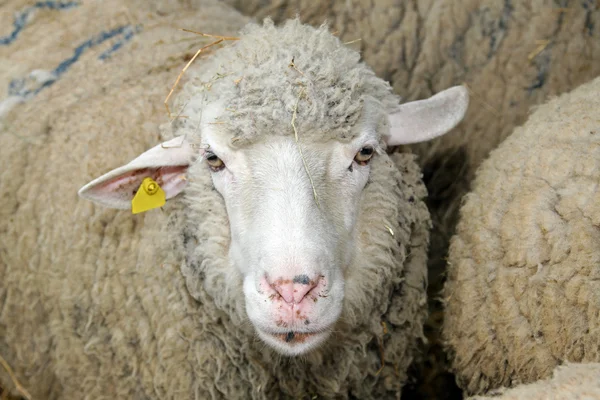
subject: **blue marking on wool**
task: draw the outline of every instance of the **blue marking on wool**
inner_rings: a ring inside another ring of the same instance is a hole
[[[103,32],[82,43],[74,49],[73,55],[63,61],[54,69],[45,74],[45,78],[41,80],[37,79],[32,74],[25,78],[11,80],[8,90],[9,96],[16,96],[20,97],[24,100],[34,96],[57,81],[70,67],[78,61],[85,51],[103,43],[113,38],[119,38],[108,50],[101,53],[98,57],[99,60],[104,61],[131,39],[135,34],[141,30],[141,26],[132,27],[129,25],[125,25],[112,30]],[[32,87],[31,82],[39,85],[36,87]]]
[[[103,61],[109,58],[114,53],[118,50],[127,42],[133,37],[135,33],[138,33],[141,29],[141,24],[132,29],[126,29],[123,33],[123,38],[114,43],[110,48],[99,55],[98,59]]]
[[[32,6],[25,9],[21,12],[15,15],[15,19],[13,23],[14,30],[9,35],[0,37],[0,45],[8,45],[15,41],[28,22],[30,15],[38,9],[48,9],[61,11],[70,9],[80,5],[80,3],[73,1],[68,2],[50,1],[41,1],[36,3]]]

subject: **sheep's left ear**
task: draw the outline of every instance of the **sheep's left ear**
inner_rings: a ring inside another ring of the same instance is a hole
[[[195,153],[193,149],[184,137],[180,136],[151,148],[129,163],[111,171],[83,186],[78,192],[81,197],[107,207],[119,209],[131,209],[133,199],[144,179],[150,177],[164,190],[166,199],[172,198],[181,192],[187,184],[185,175]]]
[[[427,141],[443,135],[455,127],[463,118],[468,107],[469,97],[467,89],[462,86],[456,86],[445,90],[427,99],[401,104],[399,110],[389,115],[390,129],[390,136],[385,138],[388,146],[408,144]]]

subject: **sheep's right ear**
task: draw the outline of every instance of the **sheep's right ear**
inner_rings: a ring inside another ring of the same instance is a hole
[[[143,153],[138,157],[129,163],[111,171],[83,186],[78,192],[81,197],[107,207],[119,209],[131,209],[131,202],[145,177],[150,177],[156,181],[165,192],[167,199],[174,197],[182,191],[187,183],[185,174],[195,152],[185,138],[181,136],[160,144]]]
[[[462,86],[456,86],[445,90],[425,100],[415,101],[400,105],[399,110],[389,116],[390,128],[390,136],[385,139],[389,146],[415,143],[427,141],[443,135],[455,127],[463,118],[467,110],[469,102],[468,90]]]

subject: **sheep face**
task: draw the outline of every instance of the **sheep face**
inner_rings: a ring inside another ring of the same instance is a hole
[[[231,149],[225,137],[207,124],[202,141],[202,155],[211,173],[214,186],[224,198],[230,223],[231,241],[229,252],[230,259],[242,274],[247,314],[261,338],[284,354],[300,354],[322,342],[326,337],[341,313],[344,294],[344,270],[351,264],[356,246],[354,238],[361,193],[369,179],[370,161],[378,149],[378,138],[373,134],[363,134],[350,142],[298,143],[290,136],[275,136],[240,149]]]
[[[319,125],[306,125],[301,131],[304,135],[300,141],[292,134],[261,136],[242,145],[236,145],[235,134],[228,131],[229,125],[220,123],[227,111],[222,102],[204,104],[200,113],[199,135],[180,136],[152,148],[128,164],[112,171],[84,186],[79,192],[81,196],[113,208],[129,209],[145,178],[151,177],[162,187],[166,199],[172,198],[188,186],[184,214],[197,216],[181,224],[182,232],[206,218],[206,205],[201,203],[202,193],[216,188],[224,204],[229,222],[228,264],[235,268],[230,272],[220,259],[219,275],[230,274],[226,279],[221,279],[218,290],[234,294],[228,296],[238,298],[243,291],[246,313],[261,338],[282,354],[298,355],[316,347],[325,340],[342,312],[345,286],[350,287],[345,277],[357,276],[352,269],[361,268],[353,264],[355,253],[359,246],[356,233],[361,210],[362,194],[369,181],[372,165],[385,146],[427,140],[445,133],[458,123],[466,111],[468,100],[465,89],[456,86],[428,99],[405,104],[389,115],[369,105],[363,108],[349,140],[316,135]],[[196,243],[186,244],[187,263],[205,267],[213,263],[201,261],[201,242],[210,238],[192,233]],[[215,303],[230,307],[226,302],[215,298]],[[286,122],[279,127],[282,132],[287,126]]]

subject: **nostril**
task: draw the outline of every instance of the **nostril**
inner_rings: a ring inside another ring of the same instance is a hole
[[[269,284],[277,292],[286,303],[292,303],[299,304],[318,284],[321,277],[317,274],[315,278],[311,278],[307,275],[303,274],[304,275],[297,275],[292,278],[279,278]]]
[[[310,283],[310,279],[307,274],[303,274],[301,275],[296,275],[293,279],[293,283],[296,284],[296,283],[305,285],[309,285]]]

